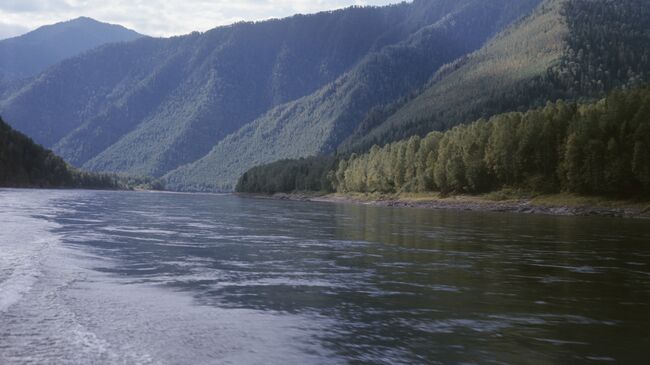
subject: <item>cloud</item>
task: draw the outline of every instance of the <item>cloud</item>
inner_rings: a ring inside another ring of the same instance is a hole
[[[260,20],[283,17],[298,13],[311,13],[319,11],[336,9],[353,5],[383,5],[403,0],[0,0],[0,39],[15,34],[16,30],[34,29],[41,25],[50,24],[82,16],[88,16],[104,22],[120,24],[145,34],[155,36],[167,36],[185,34],[195,31],[203,31],[222,25],[244,20]]]
[[[4,24],[0,23],[0,39],[4,39],[13,37],[18,35],[23,34],[28,31],[29,31],[29,28],[15,25]]]

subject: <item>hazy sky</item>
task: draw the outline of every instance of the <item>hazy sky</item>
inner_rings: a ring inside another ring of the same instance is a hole
[[[401,2],[401,0],[0,0],[0,39],[6,38],[24,33],[46,24],[50,24],[82,16],[88,16],[104,22],[120,24],[147,35],[156,36],[168,36],[188,33],[195,30],[204,31],[219,25],[223,25],[243,20],[260,20],[288,16],[297,13],[309,13],[340,8],[352,5],[382,5]]]

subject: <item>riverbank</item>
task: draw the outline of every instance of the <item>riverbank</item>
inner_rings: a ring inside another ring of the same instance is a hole
[[[418,208],[423,209],[441,209],[465,211],[477,211],[570,216],[600,216],[650,219],[650,201],[625,200],[601,197],[591,197],[566,194],[530,195],[506,191],[480,195],[468,195],[442,196],[436,193],[424,194],[397,194],[393,195],[379,194],[342,194],[338,193],[330,194],[308,193],[279,193],[271,195],[245,194],[238,194],[246,197],[285,200],[357,204],[377,206]]]

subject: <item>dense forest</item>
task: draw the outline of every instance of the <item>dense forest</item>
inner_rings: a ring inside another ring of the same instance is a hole
[[[544,2],[534,13],[497,37],[480,51],[446,66],[433,78],[428,86],[418,95],[369,115],[356,132],[339,149],[340,153],[365,152],[374,144],[382,145],[418,134],[422,137],[433,130],[444,131],[460,123],[509,111],[525,111],[559,99],[581,101],[602,97],[614,88],[635,86],[650,81],[650,0],[605,1],[601,0],[550,0]]]
[[[166,176],[173,189],[203,189],[230,190],[235,179],[252,166],[282,159],[336,153],[347,157],[350,153],[367,153],[373,145],[381,146],[416,135],[423,138],[432,131],[445,131],[460,124],[506,112],[527,110],[542,107],[549,101],[561,100],[583,102],[601,98],[614,88],[629,87],[650,81],[647,44],[650,44],[650,0],[605,1],[601,0],[546,0],[523,18],[488,41],[480,50],[460,57],[441,67],[431,68],[419,75],[414,70],[421,71],[441,58],[433,57],[413,57],[427,50],[442,50],[436,42],[408,42],[401,44],[406,52],[395,46],[381,52],[372,63],[363,63],[334,85],[318,93],[273,110],[220,142],[207,156]],[[458,34],[481,28],[481,23],[464,24],[482,17],[465,14],[446,30],[458,29]],[[483,16],[492,16],[494,8],[482,10]],[[423,34],[435,34],[435,28],[429,28]],[[423,74],[433,75],[425,80]]]
[[[301,191],[324,192],[331,192],[333,189],[331,178],[331,171],[335,170],[337,166],[338,160],[333,157],[324,156],[320,157],[314,157],[291,160],[283,160],[268,164],[255,167],[248,171],[240,178],[235,191],[244,192],[252,192],[266,194],[272,194],[280,192],[297,192]]]
[[[292,102],[281,105],[269,111],[221,141],[202,159],[171,172],[165,178],[170,188],[185,190],[212,190],[231,191],[239,178],[246,170],[256,165],[283,159],[331,153],[349,136],[368,112],[383,105],[390,104],[422,86],[441,66],[481,47],[485,41],[523,14],[527,14],[540,0],[495,0],[488,2],[481,0],[444,1],[417,1],[408,5],[413,17],[407,24],[425,16],[439,19],[396,42],[374,49],[340,77],[311,94]]]
[[[643,87],[625,91],[614,91],[606,98],[595,103],[583,104],[562,102],[548,103],[545,107],[525,112],[511,112],[459,126],[445,132],[432,132],[423,138],[416,136],[381,147],[375,146],[366,154],[354,154],[338,163],[337,168],[329,173],[332,188],[339,192],[392,193],[408,192],[481,193],[512,187],[541,193],[564,192],[605,195],[634,196],[650,194],[650,88]],[[304,169],[310,166],[317,166],[317,174],[322,175],[321,165],[311,162],[292,177],[286,176],[287,166],[297,162],[284,161],[255,170],[257,175],[264,173],[268,179],[279,171],[285,171],[283,179],[297,181],[294,186],[303,186],[302,178],[313,173]],[[241,179],[238,191],[256,192],[262,184],[247,184]],[[287,185],[285,191],[290,191],[293,186]],[[321,185],[320,190],[329,185]]]
[[[29,138],[19,132],[14,130],[0,118],[0,187],[30,187],[51,188],[55,187],[101,189],[131,189],[135,188],[162,189],[163,185],[158,181],[145,177],[132,177],[110,173],[92,173],[81,171],[71,167],[61,158],[50,151],[35,143]]]

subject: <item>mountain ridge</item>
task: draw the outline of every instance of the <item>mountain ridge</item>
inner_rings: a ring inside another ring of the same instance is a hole
[[[476,0],[420,0],[383,7],[358,7],[260,22],[239,23],[205,32],[164,39],[143,38],[126,44],[109,44],[61,62],[0,102],[0,111],[16,123],[17,128],[50,147],[73,164],[94,171],[113,171],[165,177],[170,188],[178,190],[231,190],[240,175],[254,165],[281,159],[368,151],[372,145],[382,145],[414,135],[423,136],[434,130],[443,131],[461,123],[509,111],[524,111],[557,100],[595,100],[613,88],[633,86],[650,78],[650,51],[642,46],[649,43],[650,0],[607,1],[603,0],[500,0],[487,2]]]
[[[422,28],[444,20],[449,14],[465,8],[491,7],[477,0],[417,0],[413,2],[380,7],[355,7],[334,11],[254,23],[239,23],[205,32],[164,39],[145,38],[126,44],[110,44],[64,61],[0,102],[2,114],[14,121],[15,127],[56,152],[74,165],[95,171],[112,171],[159,176],[203,157],[220,141],[279,105],[289,103],[316,92],[352,69],[369,54],[401,42]],[[498,0],[512,5],[522,3],[512,0]],[[491,20],[498,28],[500,19]],[[540,0],[526,0],[529,4]],[[476,20],[482,19],[477,12]]]
[[[40,27],[25,34],[10,38],[0,40],[0,79],[6,82],[19,80],[35,76],[49,67],[67,58],[75,56],[96,47],[109,43],[130,41],[144,36],[120,25],[106,23],[87,17],[79,17],[70,20]]]
[[[490,34],[489,28],[497,23],[494,19],[486,20],[482,16],[486,10],[498,15],[510,2],[494,2],[487,5],[469,2],[457,9],[457,17],[450,15],[438,22],[422,29],[400,44],[387,47],[383,52],[371,53],[354,69],[329,85],[309,96],[271,110],[263,117],[246,126],[217,145],[210,154],[194,163],[171,172],[165,176],[169,187],[178,189],[203,190],[229,190],[233,188],[239,175],[255,164],[270,162],[274,159],[304,157],[315,154],[332,152],[355,120],[360,120],[370,107],[379,103],[388,102],[414,89],[440,66],[481,45],[485,39],[478,38],[472,46],[470,39],[482,33]],[[221,183],[208,184],[209,176],[214,180],[223,179]],[[295,132],[311,124],[311,131]],[[284,137],[276,139],[273,132],[282,133]],[[377,89],[387,94],[382,101]],[[304,142],[306,135],[317,136]],[[480,19],[484,20],[484,28],[479,28]],[[453,47],[460,47],[462,51],[453,52]],[[187,178],[192,176],[199,176],[194,181]],[[242,143],[247,143],[247,148],[242,150]],[[529,6],[538,3],[530,0]],[[423,40],[427,36],[434,40]],[[287,154],[283,150],[294,151]],[[342,110],[331,112],[337,108]]]

